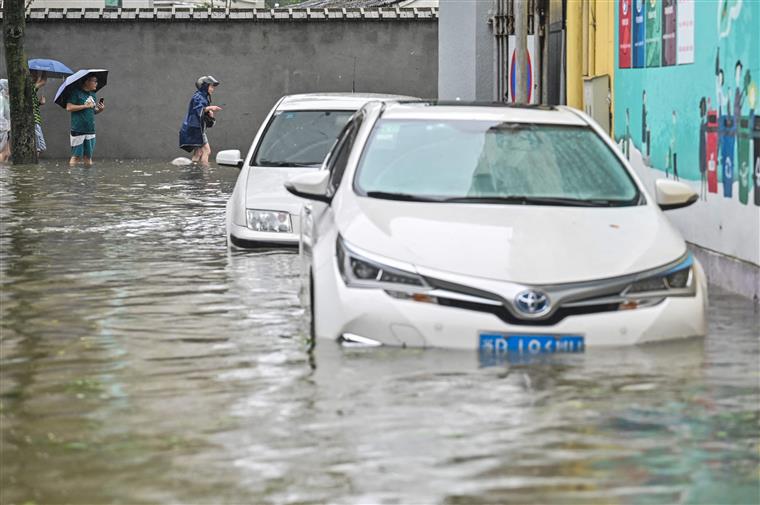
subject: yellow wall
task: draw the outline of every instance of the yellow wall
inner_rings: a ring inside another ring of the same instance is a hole
[[[583,95],[583,81],[585,77],[609,75],[612,99],[611,110],[614,110],[614,49],[615,24],[614,11],[614,0],[567,0],[567,48],[566,73],[567,105],[584,110]]]

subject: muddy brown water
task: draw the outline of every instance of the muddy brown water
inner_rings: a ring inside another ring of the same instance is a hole
[[[276,252],[228,252],[224,237],[224,206],[237,175],[236,169],[183,167],[143,161],[107,161],[87,170],[49,161],[37,167],[0,167],[0,434],[1,438],[0,504],[223,503],[622,503],[758,503],[760,499],[760,316],[753,302],[712,288],[709,337],[659,346],[606,350],[486,366],[471,352],[393,349],[345,350],[325,341],[308,353],[298,298],[297,254]]]

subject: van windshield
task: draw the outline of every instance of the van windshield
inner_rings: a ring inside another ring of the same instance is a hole
[[[345,110],[335,111],[280,111],[276,113],[270,122],[260,142],[256,153],[251,163],[252,166],[275,167],[316,166],[320,165],[342,129],[354,112]]]
[[[591,128],[559,125],[511,123],[477,120],[383,120],[376,124],[365,148],[355,180],[355,188],[361,196],[405,200],[508,204],[584,206],[627,206],[641,203],[639,190],[624,166],[609,146]]]

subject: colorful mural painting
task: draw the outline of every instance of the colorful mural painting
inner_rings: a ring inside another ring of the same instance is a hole
[[[616,131],[622,134],[618,140],[633,165],[647,177],[666,177],[694,183],[703,204],[695,205],[691,212],[696,215],[713,212],[710,220],[694,223],[682,216],[677,219],[683,226],[687,241],[704,242],[706,247],[760,264],[760,116],[760,1],[738,0],[617,0],[616,7],[617,22],[614,118]],[[736,214],[738,222],[726,226],[730,211]],[[717,223],[716,230],[700,231],[699,226]],[[742,235],[755,243],[740,244]],[[737,236],[728,236],[727,229]]]

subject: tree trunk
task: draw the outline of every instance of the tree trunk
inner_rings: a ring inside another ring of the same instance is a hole
[[[25,0],[5,0],[3,12],[3,27],[5,55],[10,97],[12,164],[32,164],[38,162],[37,152],[35,142],[33,109],[32,98],[35,91],[30,75],[24,50],[25,16]]]

